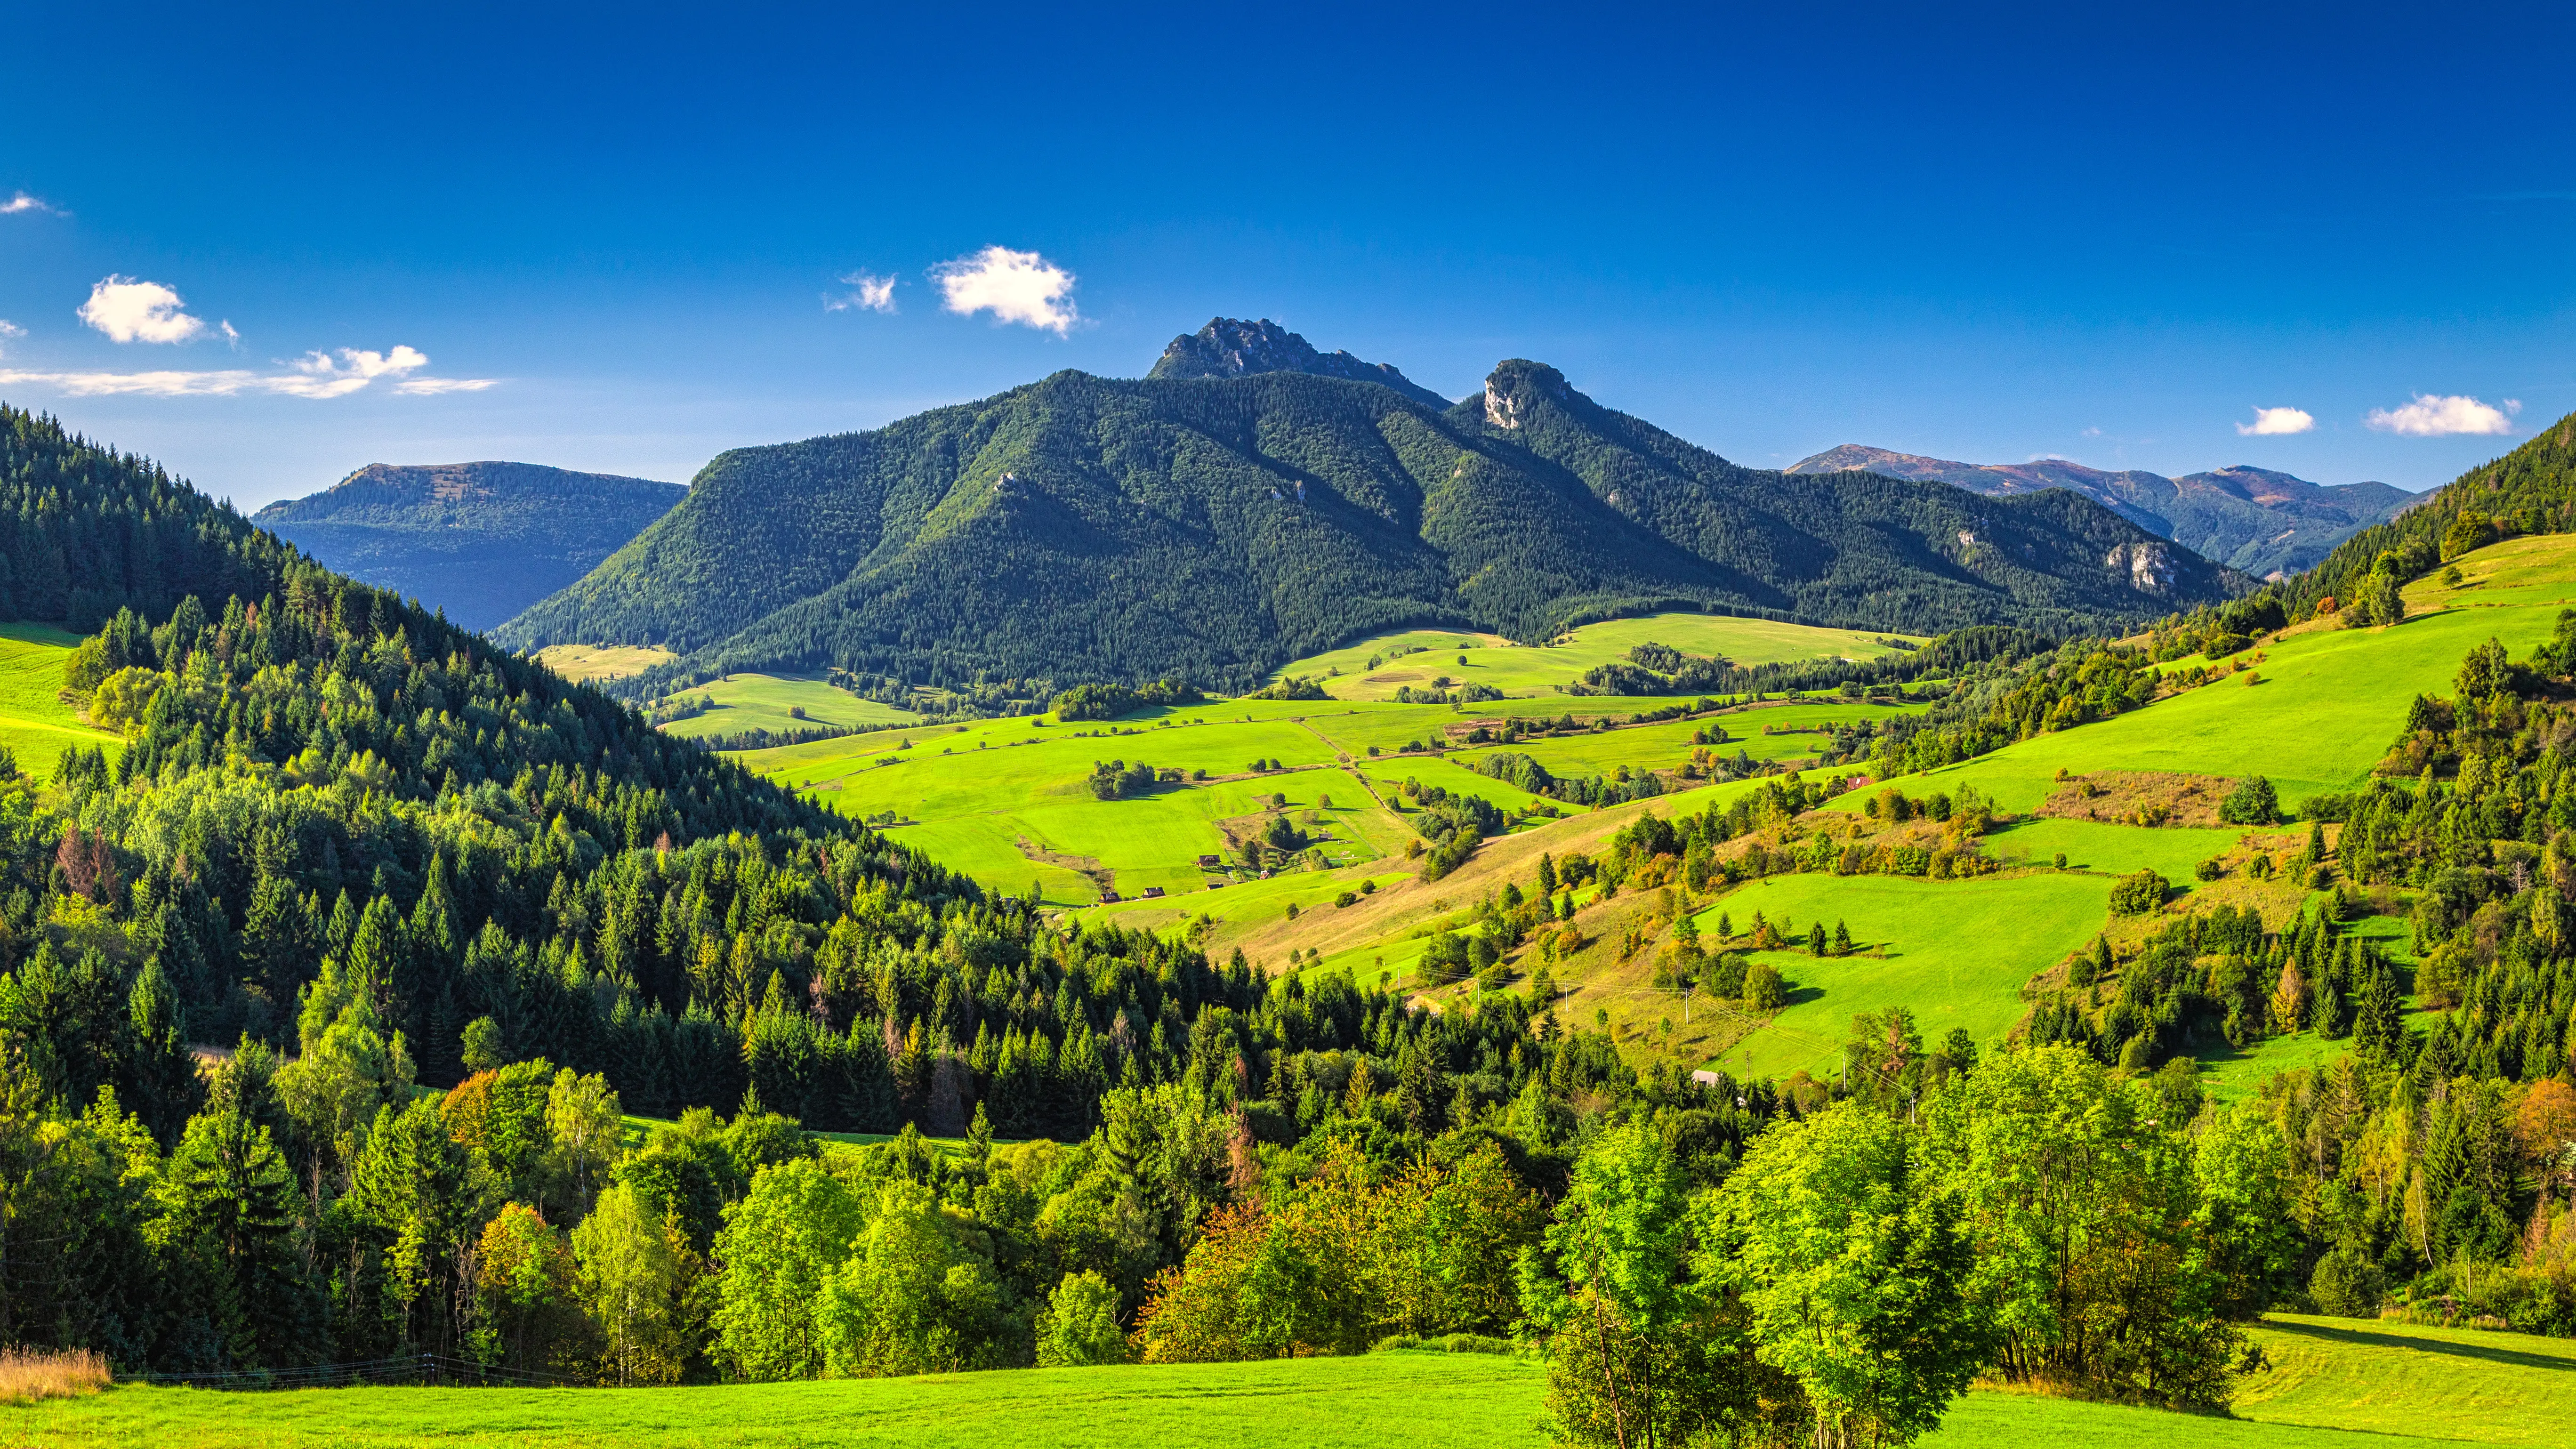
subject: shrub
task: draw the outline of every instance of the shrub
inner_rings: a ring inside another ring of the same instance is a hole
[[[1775,969],[1767,963],[1753,962],[1746,970],[1743,981],[1743,1000],[1750,1009],[1761,1011],[1775,1010],[1786,1004],[1787,984]]]
[[[2144,869],[2123,879],[2113,889],[2108,899],[2112,913],[2124,915],[2143,915],[2159,908],[2171,892],[2169,883],[2152,869]]]
[[[2223,858],[2214,856],[2197,863],[2194,868],[2195,879],[2204,882],[2213,882],[2227,875],[2227,868]]]
[[[2276,823],[2281,819],[2276,793],[2269,779],[2260,775],[2249,775],[2239,780],[2220,806],[2220,818],[2228,824],[2259,825]]]

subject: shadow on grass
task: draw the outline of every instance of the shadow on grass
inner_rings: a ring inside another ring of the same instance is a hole
[[[2261,1325],[2269,1330],[2357,1347],[2385,1348],[2472,1358],[2494,1363],[2564,1372],[2576,1372],[2576,1360],[2500,1347],[2375,1332],[2367,1329],[2344,1329],[2267,1319]]]

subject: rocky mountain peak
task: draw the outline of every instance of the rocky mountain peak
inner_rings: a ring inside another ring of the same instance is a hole
[[[1225,379],[1265,373],[1292,372],[1378,383],[1389,387],[1426,406],[1446,409],[1450,401],[1410,381],[1391,364],[1365,362],[1347,351],[1321,352],[1302,336],[1269,319],[1254,321],[1217,317],[1195,333],[1175,337],[1147,375],[1149,380]]]

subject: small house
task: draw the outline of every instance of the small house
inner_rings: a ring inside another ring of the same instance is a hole
[[[1212,854],[1201,854],[1196,857],[1196,865],[1202,869],[1214,869],[1222,866],[1222,857]]]
[[[1165,895],[1165,888],[1158,886],[1147,886],[1142,892],[1142,898],[1159,898]]]
[[[1123,898],[1115,889],[1105,889],[1099,893],[1098,901],[1102,904],[1119,903]]]

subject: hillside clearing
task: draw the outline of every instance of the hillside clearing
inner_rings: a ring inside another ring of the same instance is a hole
[[[676,658],[672,651],[654,646],[560,644],[537,650],[533,657],[567,679],[582,682],[605,680],[637,673]]]

